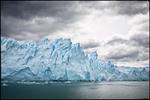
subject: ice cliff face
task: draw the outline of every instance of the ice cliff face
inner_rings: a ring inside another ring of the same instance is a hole
[[[86,55],[81,47],[79,43],[73,45],[70,39],[63,39],[61,38],[56,40],[50,41],[47,39],[43,39],[37,42],[33,41],[18,41],[13,39],[9,39],[1,37],[1,70],[2,68],[1,75],[2,79],[7,80],[22,81],[39,80],[72,80],[77,81],[75,80],[92,81],[101,81],[106,80],[104,81],[117,80],[149,80],[149,69],[148,67],[144,68],[120,68],[113,65],[110,61],[108,62],[104,62],[98,59],[97,57],[97,53],[96,52],[92,52],[91,54]]]

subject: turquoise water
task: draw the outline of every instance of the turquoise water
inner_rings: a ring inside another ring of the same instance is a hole
[[[6,83],[1,85],[1,93],[2,99],[7,99],[11,98],[16,99],[14,98],[23,99],[29,98],[38,99],[62,99],[140,99],[149,98],[149,81],[139,81],[141,82],[135,81],[121,81],[119,82],[100,82],[96,83],[90,82],[84,82],[68,83],[70,82],[64,83],[56,83],[52,82],[50,83],[44,82],[40,83],[36,82],[28,83]]]

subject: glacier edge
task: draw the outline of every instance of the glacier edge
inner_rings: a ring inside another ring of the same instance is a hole
[[[149,80],[149,67],[139,68],[127,68],[129,67],[120,68],[111,63],[110,61],[106,62],[101,61],[97,58],[97,54],[96,51],[91,53],[87,55],[84,52],[79,43],[73,44],[70,39],[62,39],[62,38],[51,41],[47,39],[43,39],[39,41],[18,41],[13,39],[1,37],[1,69],[2,69],[1,73],[1,78],[5,80],[21,81],[23,80],[27,81],[34,80],[58,80],[63,81],[67,80],[74,81],[109,81],[134,80],[138,81],[143,80]]]

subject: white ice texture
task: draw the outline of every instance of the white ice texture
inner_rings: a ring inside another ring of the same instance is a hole
[[[3,80],[20,81],[36,81],[34,80],[43,81],[53,81],[51,80],[64,81],[68,80],[71,81],[104,81],[137,80],[149,80],[149,67],[134,68],[132,67],[118,67],[113,64],[109,61],[103,61],[97,58],[97,53],[93,52],[87,55],[84,52],[79,43],[73,44],[72,43],[70,39],[62,39],[62,38],[54,40],[51,41],[45,38],[39,41],[19,41],[9,38],[7,38],[1,37],[1,77]]]

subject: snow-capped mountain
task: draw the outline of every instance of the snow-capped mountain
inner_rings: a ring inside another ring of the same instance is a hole
[[[121,80],[149,80],[149,67],[141,68],[122,67],[118,67],[112,64],[110,61],[106,62],[102,61],[97,58],[97,53],[93,52],[87,55],[84,52],[79,43],[73,44],[70,39],[63,39],[61,38],[56,40],[50,41],[47,39],[43,39],[37,42],[33,41],[18,41],[13,39],[1,37],[1,69],[2,69],[1,73],[1,78],[5,80],[12,80],[16,81],[16,80],[20,81],[25,80],[23,81],[40,80],[70,80],[77,81],[75,80],[92,81],[100,81]]]

